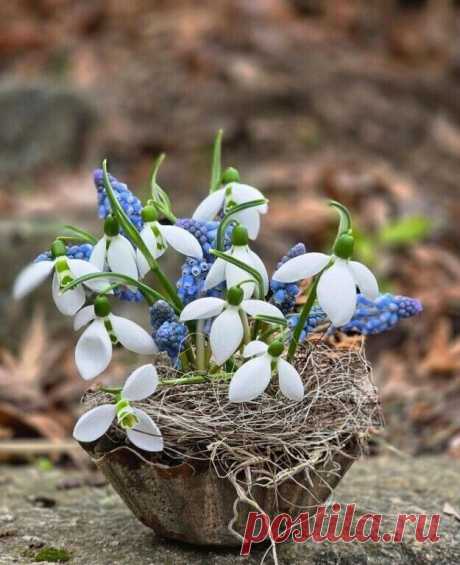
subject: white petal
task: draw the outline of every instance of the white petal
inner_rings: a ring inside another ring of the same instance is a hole
[[[248,361],[239,368],[234,375],[230,383],[229,390],[229,400],[232,402],[243,402],[251,400],[262,394],[269,384],[271,376],[271,358],[267,355],[262,355]]]
[[[356,292],[355,283],[350,270],[346,262],[342,260],[336,260],[333,266],[326,270],[321,276],[318,286],[317,292],[319,304],[332,322],[334,326],[338,327],[344,325],[350,320],[354,313],[356,308]]]
[[[91,324],[83,333],[78,340],[75,352],[75,361],[81,376],[86,380],[92,379],[104,371],[109,364],[112,356],[112,346],[110,338],[106,330],[102,319],[96,319]]]
[[[284,283],[288,283],[298,281],[305,278],[313,276],[323,269],[328,264],[330,257],[322,253],[313,252],[300,255],[289,260],[276,271],[273,276],[273,280]]]
[[[260,355],[266,353],[268,349],[268,345],[264,342],[259,340],[253,340],[245,346],[243,353],[244,357],[251,357],[256,355]]]
[[[156,369],[153,364],[147,364],[138,368],[131,373],[122,389],[122,397],[129,401],[138,401],[146,398],[152,395],[155,391],[158,385],[159,379]]]
[[[203,255],[202,247],[196,238],[186,230],[176,226],[159,225],[159,228],[161,233],[168,243],[170,245],[177,251],[189,257],[192,257],[198,259],[202,259]]]
[[[76,332],[86,325],[91,321],[95,319],[95,313],[93,305],[89,305],[81,309],[76,315],[74,319],[73,327]]]
[[[111,239],[107,254],[107,261],[111,271],[121,273],[131,277],[137,280],[138,278],[138,271],[136,261],[136,257],[134,249],[130,242],[123,235],[117,235]]]
[[[226,304],[224,300],[214,297],[204,297],[206,298],[197,299],[185,306],[180,315],[180,321],[183,322],[193,320],[205,319],[212,318],[221,313]]]
[[[216,286],[221,283],[225,280],[225,273],[227,264],[223,259],[217,258],[211,267],[209,271],[205,280],[204,288],[207,290]]]
[[[149,224],[146,224],[143,228],[140,233],[140,235],[145,244],[154,257],[156,258],[157,249],[157,245],[155,237]],[[142,278],[149,272],[150,268],[147,260],[140,250],[138,248],[136,251],[136,260],[139,271],[140,277]]]
[[[288,398],[294,401],[299,401],[303,399],[304,395],[304,387],[299,374],[295,368],[289,363],[283,359],[279,358],[277,366],[278,367],[279,385],[282,393]]]
[[[208,196],[202,201],[195,211],[192,217],[196,220],[205,221],[213,220],[218,213],[221,209],[224,203],[225,193],[224,189],[219,189]]]
[[[110,314],[109,318],[113,328],[114,333],[121,344],[127,349],[139,354],[150,354],[157,353],[158,349],[153,339],[147,331],[134,322],[125,318]]]
[[[68,265],[72,275],[76,278],[89,274],[97,273],[101,272],[97,267],[90,262],[78,259],[68,259]],[[99,292],[105,289],[109,284],[108,279],[96,279],[84,282],[83,284],[95,292]]]
[[[18,300],[22,298],[31,291],[42,283],[48,276],[54,268],[54,261],[47,261],[40,261],[30,264],[21,271],[15,281],[13,291],[14,298]]]
[[[265,198],[262,192],[255,188],[249,185],[237,183],[232,183],[232,195],[235,202],[239,204],[256,200],[264,199]],[[265,214],[268,209],[267,203],[261,205],[252,209],[261,214]]]
[[[55,273],[53,277],[52,286],[52,296],[58,310],[63,314],[69,316],[75,315],[83,306],[86,300],[85,292],[81,286],[75,288],[61,293],[58,275]]]
[[[157,452],[163,450],[164,444],[161,432],[158,427],[148,415],[142,410],[134,408],[134,413],[139,419],[139,424],[126,432],[129,439],[134,445],[146,451]]]
[[[107,239],[104,235],[96,244],[93,248],[89,260],[89,262],[96,266],[100,271],[104,271],[106,257]]]
[[[250,249],[248,249],[249,256],[254,267],[261,275],[263,280],[264,290],[264,295],[268,294],[269,286],[269,279],[267,271],[265,266],[263,262],[257,254]]]
[[[95,407],[84,414],[80,417],[75,426],[73,432],[73,436],[77,441],[84,442],[92,442],[104,435],[114,420],[116,413],[116,408],[114,404],[110,405],[108,404]]]
[[[377,280],[373,273],[364,265],[355,261],[349,261],[348,265],[351,270],[353,276],[356,284],[359,288],[361,293],[371,300],[376,299],[379,295],[379,289]]]
[[[258,315],[269,316],[284,319],[283,313],[275,306],[262,300],[250,299],[242,301],[241,306],[246,313],[253,317]]]
[[[210,341],[211,349],[217,364],[222,365],[235,352],[240,345],[243,337],[244,332],[242,323],[237,309],[230,307],[220,314],[214,321],[211,328],[210,337]]]
[[[260,228],[260,215],[256,208],[248,208],[250,209],[243,210],[232,215],[232,218],[237,221],[242,225],[247,228],[249,238],[253,240],[257,238]]]
[[[227,263],[225,273],[227,288],[232,288],[230,287],[235,286],[244,281],[253,280],[252,275],[246,271],[230,263]],[[249,266],[253,267],[252,261],[246,246],[236,246],[232,248],[231,256],[235,258]],[[254,292],[255,287],[255,283],[250,282],[246,282],[240,286],[244,292],[244,298],[250,298]]]

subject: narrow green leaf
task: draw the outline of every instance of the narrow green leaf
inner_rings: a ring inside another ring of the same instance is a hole
[[[284,319],[265,315],[258,315],[254,317],[256,318],[254,319],[258,320],[272,324],[279,325],[286,327],[288,326],[288,322]]]
[[[63,287],[62,291],[64,292],[70,290],[83,283],[91,280],[102,279],[107,279],[110,283],[110,279],[124,283],[127,285],[137,287],[150,305],[154,304],[157,300],[163,300],[167,302],[179,313],[179,309],[160,293],[149,286],[121,273],[106,272],[102,273],[92,273],[85,275],[73,280],[72,282]]]
[[[222,144],[223,130],[219,129],[215,138],[213,149],[212,168],[211,173],[210,190],[209,192],[211,193],[215,191],[219,188],[221,180],[222,171],[221,160],[221,148]]]
[[[257,284],[258,288],[258,294],[260,299],[264,299],[264,285],[262,277],[258,271],[252,267],[237,259],[227,254],[217,250],[213,249],[209,252],[218,258],[222,259],[236,266],[249,273],[254,279]]]
[[[264,199],[258,199],[241,204],[233,207],[224,217],[220,223],[217,231],[216,238],[216,249],[223,252],[224,246],[225,231],[232,220],[232,216],[241,211],[251,208],[259,206],[268,202],[268,200]]]
[[[95,245],[97,242],[97,238],[89,232],[80,228],[78,228],[72,225],[64,225],[63,227],[72,234],[76,236],[78,236],[79,240],[82,241]]]

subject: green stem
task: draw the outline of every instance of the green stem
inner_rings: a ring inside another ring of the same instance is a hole
[[[251,340],[251,332],[248,320],[247,314],[242,310],[240,310],[239,313],[242,322],[244,333],[243,341],[245,345],[249,343]]]
[[[111,205],[112,210],[126,234],[134,245],[141,251],[148,263],[150,268],[155,275],[174,306],[180,311],[183,309],[183,305],[177,293],[176,289],[162,271],[158,263],[148,248],[135,227],[118,201],[115,195],[108,175],[107,164],[107,160],[104,160],[102,164],[104,176],[104,186]]]
[[[206,369],[205,341],[204,331],[204,320],[198,320],[196,330],[196,364],[197,370],[202,371]]]
[[[221,181],[222,172],[221,171],[221,148],[222,144],[223,130],[219,128],[214,142],[213,151],[212,165],[210,187],[210,193],[214,192],[219,188]]]
[[[304,327],[307,318],[311,310],[316,299],[316,293],[318,284],[322,271],[314,278],[310,287],[307,299],[301,311],[298,321],[296,325],[289,345],[287,359],[288,361],[292,361],[299,343],[300,337]]]

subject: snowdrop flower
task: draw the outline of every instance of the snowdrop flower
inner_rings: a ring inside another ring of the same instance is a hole
[[[356,308],[357,295],[356,286],[358,286],[362,294],[371,300],[376,299],[379,294],[378,284],[376,278],[368,268],[359,262],[349,260],[353,250],[353,237],[348,234],[342,234],[338,239],[334,247],[334,252],[331,256],[321,253],[307,253],[296,257],[288,261],[274,273],[273,280],[284,283],[293,282],[304,278],[311,277],[323,271],[318,282],[317,295],[319,304],[332,322],[334,326],[338,327],[346,324],[351,320]]]
[[[243,282],[251,279],[251,275],[246,271],[218,257],[209,271],[205,281],[205,289],[208,290],[226,281],[227,288],[242,285],[245,298],[250,298],[253,294],[257,286],[255,282]],[[264,286],[264,295],[268,294],[269,284],[267,271],[262,261],[258,255],[249,248],[248,243],[248,233],[246,227],[239,225],[234,228],[232,235],[232,248],[226,253],[255,269],[261,274]]]
[[[167,249],[168,244],[177,251],[187,256],[197,259],[202,259],[203,255],[202,247],[196,238],[190,233],[184,229],[177,226],[162,225],[158,221],[158,214],[153,206],[145,206],[142,211],[142,218],[144,222],[144,226],[140,233],[143,240],[155,259],[159,258]],[[140,276],[144,277],[146,273],[150,270],[150,266],[141,251],[137,248],[136,257]]]
[[[271,380],[272,371],[276,371],[278,375],[280,391],[290,400],[299,401],[304,398],[304,388],[300,377],[296,369],[289,363],[280,357],[284,348],[282,343],[278,341],[273,342],[269,345],[261,341],[256,340],[249,343],[244,350],[244,357],[256,356],[244,364],[237,370],[231,381],[229,389],[229,400],[233,402],[244,402],[252,400],[264,392]]]
[[[163,450],[163,440],[161,432],[150,416],[140,409],[132,407],[130,402],[142,400],[150,396],[155,392],[159,381],[156,369],[153,365],[149,364],[140,367],[130,374],[117,398],[116,404],[107,404],[98,406],[83,414],[76,423],[72,436],[78,441],[85,443],[94,441],[103,436],[110,427],[116,417],[117,422],[126,432],[128,439],[136,446],[147,451],[157,452]]]
[[[253,316],[262,315],[284,319],[282,312],[275,306],[260,300],[244,299],[243,290],[239,287],[233,287],[228,290],[226,300],[214,297],[207,297],[196,300],[187,305],[183,310],[180,317],[180,321],[201,320],[216,317],[212,324],[210,332],[210,343],[212,352],[216,361],[220,365],[230,358],[240,345],[244,335],[244,329],[241,314]]]
[[[193,215],[193,219],[204,221],[213,220],[223,207],[226,214],[233,207],[248,202],[256,200],[264,199],[263,194],[257,189],[251,186],[239,183],[239,174],[235,169],[229,168],[224,174],[222,180],[225,185],[224,187],[209,194],[201,203],[195,211]],[[267,213],[268,207],[265,202],[264,204],[235,213],[232,217],[241,224],[247,228],[250,239],[256,239],[260,228],[260,215]]]
[[[108,266],[112,272],[118,272],[137,280],[138,278],[138,271],[136,261],[136,253],[133,246],[127,238],[120,234],[119,222],[110,214],[105,220],[104,225],[104,234],[94,247],[90,257],[90,262],[102,271]]]
[[[152,337],[142,328],[137,324],[127,319],[112,314],[108,299],[104,296],[98,296],[95,301],[94,306],[86,306],[78,312],[74,320],[74,329],[77,331],[90,322],[90,324],[78,340],[75,352],[75,359],[77,367],[82,377],[86,380],[92,379],[104,371],[109,364],[112,356],[112,346],[119,343],[127,349],[136,353],[145,355],[157,353],[158,349]]]
[[[100,272],[98,268],[87,261],[79,259],[71,259],[66,256],[66,247],[62,241],[56,240],[51,247],[51,259],[34,262],[22,270],[16,279],[13,290],[14,299],[20,299],[36,288],[54,271],[52,283],[52,296],[59,311],[65,315],[73,316],[85,303],[86,297],[83,287],[79,286],[71,290],[61,292],[61,288],[70,283],[76,278],[87,274]],[[100,291],[108,285],[108,281],[93,280],[83,283],[92,290]]]

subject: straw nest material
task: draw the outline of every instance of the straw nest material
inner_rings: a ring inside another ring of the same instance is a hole
[[[218,475],[233,478],[250,467],[252,482],[270,488],[275,487],[297,469],[318,463],[318,457],[326,463],[351,440],[362,448],[366,445],[369,432],[382,424],[381,415],[376,388],[372,382],[370,368],[365,358],[362,338],[355,338],[336,345],[318,339],[299,349],[295,363],[305,385],[305,396],[302,402],[290,402],[280,392],[275,378],[265,393],[254,401],[240,404],[228,402],[228,382],[210,378],[208,383],[190,385],[160,386],[152,397],[135,404],[149,414],[159,426],[164,437],[165,449],[161,454],[141,455],[151,461],[172,465],[184,462],[197,465],[212,464]],[[128,441],[124,433],[114,424],[107,434],[114,448]],[[100,391],[87,394],[86,403],[92,406],[112,401],[110,396]],[[169,367],[160,367],[160,377],[171,379],[182,376]]]

